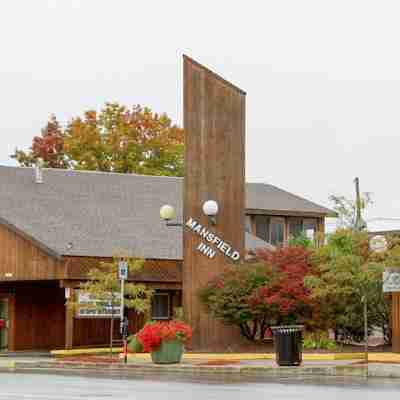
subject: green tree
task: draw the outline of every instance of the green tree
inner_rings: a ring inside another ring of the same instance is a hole
[[[333,209],[338,215],[339,220],[341,228],[355,229],[357,221],[357,201],[349,199],[343,196],[330,195],[329,199],[333,204]],[[360,205],[361,211],[365,210],[368,206],[373,204],[371,193],[367,192],[361,194],[360,199]]]
[[[90,270],[87,275],[88,280],[81,284],[80,288],[84,293],[88,294],[90,298],[94,300],[91,306],[95,308],[102,308],[107,305],[112,309],[110,321],[110,350],[112,354],[114,322],[114,308],[119,307],[120,303],[121,284],[118,278],[118,263],[122,260],[128,262],[129,273],[133,275],[141,270],[144,264],[144,260],[124,256],[122,257],[116,257],[110,262],[101,262],[98,267]],[[142,284],[138,284],[130,282],[126,282],[124,286],[124,306],[128,309],[132,309],[139,314],[145,314],[150,310],[153,291]]]
[[[87,111],[81,116],[72,118],[65,128],[61,128],[55,117],[51,118],[40,137],[35,137],[30,151],[26,152],[17,149],[12,157],[16,159],[22,166],[32,166],[38,158],[43,158],[46,166],[56,168],[70,168],[82,170],[95,170],[107,172],[133,173],[151,175],[183,176],[183,167],[184,135],[182,129],[173,124],[166,114],[153,113],[149,108],[138,106],[128,108],[117,103],[106,103],[103,109],[99,112],[92,110]]]
[[[389,322],[390,316],[390,304],[382,289],[382,276],[386,265],[385,261],[390,255],[389,253],[377,255],[369,251],[368,234],[364,232],[357,232],[350,230],[340,230],[329,237],[327,245],[315,250],[313,258],[316,274],[305,277],[305,283],[312,291],[312,297],[320,306],[321,320],[326,322],[325,328],[332,328],[341,340],[361,342],[364,338],[363,298],[366,297],[368,305],[368,328],[369,332],[376,328],[381,329],[386,341],[390,341],[391,335]]]

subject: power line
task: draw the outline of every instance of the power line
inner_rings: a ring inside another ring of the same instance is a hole
[[[400,221],[400,217],[373,217],[375,218],[370,218],[366,220],[368,221]]]

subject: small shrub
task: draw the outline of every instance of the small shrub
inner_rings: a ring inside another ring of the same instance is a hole
[[[303,342],[303,348],[309,350],[329,350],[333,351],[337,349],[337,345],[335,341],[331,339],[325,334],[321,334],[309,333],[311,334],[306,334],[306,335]]]
[[[183,307],[175,307],[174,310],[174,320],[180,321],[184,321],[184,318]]]
[[[306,249],[311,249],[314,245],[314,243],[304,232],[299,235],[290,238],[288,244],[291,247],[302,247]]]

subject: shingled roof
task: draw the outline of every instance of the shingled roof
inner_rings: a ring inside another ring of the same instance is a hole
[[[182,229],[166,227],[159,217],[159,208],[166,203],[176,206],[178,220],[182,218],[182,195],[183,179],[179,178],[51,169],[43,169],[44,183],[40,184],[35,183],[33,168],[0,166],[0,222],[34,240],[47,251],[52,251],[57,255],[74,256],[109,257],[120,251],[129,250],[136,256],[144,258],[182,260]],[[250,183],[246,188],[246,207],[249,209],[302,212],[326,215],[331,211],[315,204],[270,185]],[[246,250],[267,246],[264,241],[246,233]]]

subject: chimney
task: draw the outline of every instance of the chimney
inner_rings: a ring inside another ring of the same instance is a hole
[[[40,159],[37,159],[35,167],[35,181],[38,185],[39,184],[43,183],[43,160],[39,158]]]

